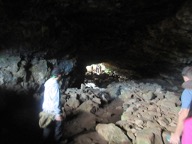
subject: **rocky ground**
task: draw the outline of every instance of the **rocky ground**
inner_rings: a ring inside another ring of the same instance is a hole
[[[180,86],[182,82],[181,76],[175,75],[169,75],[161,74],[160,78],[149,79],[132,80],[122,76],[117,76],[95,75],[88,79],[86,79],[84,84],[81,84],[81,88],[68,88],[62,95],[63,107],[67,116],[64,123],[64,137],[68,140],[67,144],[145,144],[167,144],[165,137],[169,133],[174,131],[176,124],[177,116],[180,106],[180,95],[182,91]],[[9,144],[14,142],[34,144],[41,144],[41,139],[42,129],[39,128],[38,123],[38,114],[40,110],[40,104],[35,102],[31,103],[31,107],[23,109],[21,105],[19,110],[16,108],[17,102],[16,98],[12,104],[15,109],[12,109],[5,114],[3,121],[1,124],[1,134],[0,143],[5,144]]]
[[[139,81],[119,78],[110,83],[104,88],[99,87],[90,81],[85,81],[90,83],[82,84],[80,89],[74,88],[68,88],[63,97],[64,105],[67,116],[65,121],[64,132],[65,137],[68,141],[69,144],[141,144],[145,143],[150,144],[167,144],[166,135],[174,131],[177,121],[177,114],[180,108],[180,95],[182,90],[179,84],[181,79],[173,79],[167,76],[167,79],[147,79]],[[95,76],[96,82],[103,81],[107,83],[107,79],[99,79],[99,76]],[[166,74],[161,76],[165,78]],[[110,77],[106,78],[110,81]]]

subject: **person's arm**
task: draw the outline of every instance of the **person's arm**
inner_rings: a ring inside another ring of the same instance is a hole
[[[59,87],[56,85],[55,84],[54,91],[54,100],[53,98],[54,104],[54,111],[56,115],[55,116],[55,120],[59,121],[63,120],[62,113],[61,115],[60,101],[60,96]]]
[[[189,110],[190,109],[181,109],[179,113],[178,120],[175,132],[171,135],[170,142],[172,144],[178,144],[180,140],[180,137],[182,133],[183,129],[183,125],[184,121],[186,118],[188,114]]]

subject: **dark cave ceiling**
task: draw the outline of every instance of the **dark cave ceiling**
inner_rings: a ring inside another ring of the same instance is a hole
[[[77,56],[82,62],[88,64],[94,62],[100,62],[105,61],[123,68],[131,68],[145,71],[158,69],[158,67],[167,66],[174,63],[178,63],[178,59],[189,56],[192,53],[188,50],[191,48],[191,34],[192,26],[190,27],[191,22],[189,17],[186,13],[190,13],[190,9],[191,4],[190,0],[159,0],[157,1],[151,0],[67,0],[12,0],[0,0],[0,17],[1,21],[0,26],[0,48],[13,54],[30,55],[46,58],[46,59],[54,57],[59,58],[65,55]]]

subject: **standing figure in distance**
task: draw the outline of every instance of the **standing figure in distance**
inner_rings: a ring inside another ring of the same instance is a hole
[[[101,71],[101,66],[102,65],[98,64],[97,63],[96,70],[97,75],[100,75]]]
[[[192,67],[187,66],[187,67],[184,68],[182,72],[183,80],[184,78],[184,84],[183,82],[182,86],[184,89],[181,96],[181,109],[178,114],[178,119],[176,129],[174,133],[172,135],[171,133],[170,141],[168,141],[172,144],[179,144],[180,142],[180,138],[182,134],[183,130],[184,121],[187,117],[189,112],[190,106],[192,99]]]
[[[60,143],[62,140],[63,136],[63,121],[64,117],[63,117],[61,104],[60,97],[60,87],[59,82],[62,78],[62,74],[63,76],[61,69],[60,69],[56,67],[56,68],[53,69],[51,73],[51,77],[45,82],[44,87],[44,98],[42,107],[44,112],[51,113],[49,114],[54,114],[55,118],[55,120],[51,122],[51,124],[47,126],[47,127],[43,129],[43,139],[45,144],[47,144],[51,142],[56,143]]]

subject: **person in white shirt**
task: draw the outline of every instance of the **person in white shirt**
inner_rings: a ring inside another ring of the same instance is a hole
[[[47,144],[50,142],[58,143],[63,140],[63,136],[62,138],[63,132],[63,121],[64,117],[63,117],[61,105],[60,98],[60,87],[59,82],[62,78],[62,74],[63,76],[61,69],[57,68],[54,68],[51,73],[51,77],[45,82],[44,87],[44,98],[42,107],[44,112],[51,113],[49,114],[54,114],[55,118],[55,120],[49,125],[45,128],[43,130],[43,138],[45,143]]]

